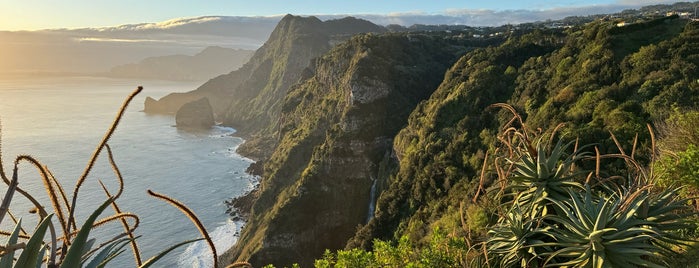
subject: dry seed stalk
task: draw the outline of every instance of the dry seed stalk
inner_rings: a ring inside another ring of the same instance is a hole
[[[139,86],[136,90],[129,95],[122,105],[115,119],[100,143],[95,150],[86,167],[84,171],[78,180],[74,188],[69,218],[73,219],[74,215],[74,211],[78,195],[79,190],[82,184],[86,179],[88,175],[95,163],[101,151],[105,146],[107,142],[116,129],[128,106],[135,96],[143,90],[143,86]],[[70,228],[67,229],[70,231]]]
[[[130,244],[132,249],[133,256],[138,267],[142,265],[142,260],[140,255],[140,251],[134,235],[129,226],[128,222],[122,218],[121,223],[130,240]],[[122,213],[122,212],[116,203],[116,197],[112,203],[112,207],[117,214]],[[112,197],[105,185],[100,180],[99,182],[101,186],[108,198],[112,198]],[[123,189],[123,185],[119,188]],[[109,146],[107,147],[110,152]],[[123,182],[123,180],[120,181]],[[110,158],[111,160],[111,155]]]
[[[53,184],[56,188],[62,199],[67,210],[70,211],[70,205],[64,190],[62,186],[58,181],[50,170],[44,165],[44,168],[48,174]],[[75,219],[69,219],[68,218],[69,222],[68,224],[72,224],[72,228],[76,229],[76,226]]]
[[[119,188],[116,195],[114,195],[114,199],[115,199],[119,198],[123,191],[124,187],[124,182],[123,177],[114,159],[113,154],[111,148],[108,144],[105,144],[106,150],[107,148],[108,157],[110,164],[119,183]],[[105,190],[106,192],[106,188],[104,188],[104,186],[100,181],[100,183]]]
[[[172,198],[162,194],[157,193],[149,189],[147,191],[150,195],[165,201],[178,209],[182,212],[193,222],[207,242],[209,246],[212,251],[213,255],[214,268],[218,268],[218,256],[213,242],[205,228],[198,218],[187,206],[180,202]]]
[[[55,263],[56,252],[57,244],[55,227],[51,221],[49,221],[49,228],[51,240],[50,253],[50,258],[48,264],[49,267],[53,267]],[[43,219],[48,216],[48,214],[42,205],[30,194],[17,186],[16,191],[25,196],[37,209],[39,213],[39,223]],[[22,160],[22,156],[18,156],[14,162],[13,175],[13,180],[18,177],[18,169],[19,161]],[[41,165],[36,166],[41,168]],[[9,182],[5,181],[6,185]],[[2,179],[5,180],[5,178]]]
[[[28,155],[21,155],[17,157],[16,162],[17,163],[24,160],[30,163],[35,166],[41,175],[42,181],[44,183],[44,187],[50,200],[57,217],[61,226],[62,231],[64,236],[68,233],[66,221],[64,214],[57,195],[52,182],[45,168],[40,163],[40,162],[33,157]]]

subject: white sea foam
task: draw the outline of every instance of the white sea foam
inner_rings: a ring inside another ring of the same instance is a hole
[[[127,180],[120,206],[141,216],[142,220],[136,233],[142,236],[139,241],[143,257],[153,257],[167,247],[193,237],[181,237],[182,233],[191,233],[192,225],[176,211],[166,213],[170,208],[151,199],[144,192],[148,188],[177,198],[193,210],[218,242],[217,247],[222,252],[238,240],[235,233],[243,226],[242,222],[227,222],[226,206],[223,201],[244,193],[257,184],[255,178],[244,171],[252,161],[234,154],[235,149],[228,151],[243,140],[232,135],[235,129],[218,126],[203,132],[189,132],[170,127],[174,119],[170,116],[147,115],[131,107],[125,113],[118,131],[110,141],[121,170]],[[3,154],[10,156],[31,153],[50,167],[64,187],[80,174],[84,158],[90,155],[104,133],[104,126],[109,124],[124,98],[125,90],[133,87],[133,79],[46,77],[9,79],[0,81],[0,113],[3,125]],[[194,257],[210,254],[206,243],[198,243],[204,246],[187,245],[163,257],[155,266],[162,267],[207,267],[196,262],[200,259],[210,261],[211,257]],[[186,91],[199,85],[157,81],[142,81],[150,96],[164,96],[176,90]],[[96,180],[87,180],[79,202],[89,205],[89,200],[103,199],[102,191]],[[102,156],[92,171],[93,177],[112,178],[114,172]],[[115,267],[133,267],[134,261],[129,254],[122,254],[110,263]],[[29,217],[25,211],[34,206],[25,200],[13,200],[13,206],[20,216]],[[40,180],[24,180],[23,188],[37,192],[44,190]],[[122,231],[116,226],[107,226],[95,231],[111,236]],[[143,103],[146,95],[138,95],[133,103]],[[116,187],[116,181],[106,179],[107,187]],[[188,246],[192,246],[187,255],[179,256]],[[179,265],[181,258],[188,265]],[[78,159],[78,161],[65,161],[65,159]],[[74,105],[75,100],[84,100]]]
[[[208,268],[213,266],[212,253],[206,241],[197,241],[197,242],[190,244],[179,257],[178,262],[178,267]],[[238,239],[244,223],[243,221],[238,221],[228,220],[220,226],[214,229],[210,234],[217,252],[220,254],[234,246]]]
[[[218,125],[216,125],[212,127],[212,134],[208,137],[214,138],[223,137],[227,137],[235,133],[236,132],[235,128]]]
[[[217,227],[212,231],[210,231],[210,235],[214,243],[217,253],[221,254],[235,245],[239,239],[240,233],[246,221],[229,219]],[[177,262],[179,267],[208,268],[213,266],[212,253],[206,241],[198,241],[189,245],[182,254],[180,254]],[[243,194],[244,195],[255,189],[259,186],[260,180],[259,176],[250,175],[246,173],[242,173],[242,178],[247,178],[248,182],[247,188]],[[228,157],[232,158],[238,161],[253,163],[254,160],[247,158],[236,153],[237,148],[243,142],[236,142],[236,146],[228,149]],[[226,127],[215,126],[215,133],[211,137],[228,136],[236,131],[235,129]],[[234,172],[238,175],[238,170]]]

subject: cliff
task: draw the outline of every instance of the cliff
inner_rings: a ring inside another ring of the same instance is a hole
[[[289,87],[299,79],[303,69],[309,65],[312,59],[320,56],[331,48],[331,42],[335,42],[338,38],[345,38],[349,35],[362,32],[384,32],[383,28],[363,20],[348,18],[323,22],[314,17],[302,17],[287,15],[278,24],[265,44],[256,51],[249,61],[238,70],[213,78],[191,92],[180,94],[172,94],[146,105],[145,111],[153,111],[173,113],[184,103],[204,97],[209,98],[217,119],[225,125],[235,127],[240,135],[252,138],[252,135],[269,135],[275,131],[276,122],[281,109],[281,102]],[[163,109],[154,109],[150,107],[166,107]]]
[[[406,124],[408,115],[420,101],[426,99],[443,79],[444,72],[456,59],[459,53],[481,43],[449,38],[441,34],[409,34],[359,35],[339,45],[315,61],[297,84],[291,87],[280,105],[279,128],[279,142],[264,167],[264,174],[258,198],[253,207],[251,217],[237,245],[230,254],[258,266],[270,263],[281,266],[297,262],[307,267],[327,249],[343,248],[358,226],[365,223],[373,213],[370,209],[372,190],[388,182],[380,176],[383,162],[392,157],[391,143],[398,130]]]
[[[508,30],[493,38],[466,38],[459,31],[416,32],[351,35],[343,25],[364,25],[364,30],[377,27],[357,19],[322,22],[314,18],[285,16],[268,40],[241,69],[211,80],[193,92],[169,96],[150,105],[184,102],[189,98],[213,96],[212,106],[219,119],[241,130],[248,139],[244,151],[264,160],[255,166],[262,174],[261,188],[246,200],[254,200],[249,220],[236,246],[222,256],[225,261],[244,260],[258,266],[271,263],[282,267],[296,262],[307,267],[327,249],[371,248],[373,239],[393,240],[404,236],[417,245],[428,242],[435,227],[465,237],[463,226],[463,206],[487,206],[470,201],[478,189],[478,180],[485,155],[497,139],[498,127],[510,120],[508,114],[487,109],[492,103],[510,103],[532,128],[552,128],[552,124],[567,123],[560,133],[581,138],[581,144],[606,140],[610,131],[625,140],[633,140],[636,133],[645,133],[645,124],[666,117],[670,107],[695,108],[699,94],[697,71],[697,25],[672,18],[649,22],[642,27],[615,28],[611,22],[599,21],[567,30],[553,29]],[[598,148],[605,153],[615,144],[601,143]]]
[[[487,107],[494,103],[509,103],[520,113],[531,130],[552,129],[559,123],[566,123],[558,132],[568,139],[580,138],[579,144],[595,144],[601,153],[619,153],[616,144],[610,139],[610,133],[614,134],[628,152],[641,150],[630,146],[634,140],[651,141],[646,125],[664,120],[672,109],[696,109],[699,72],[687,72],[699,68],[699,49],[695,46],[699,33],[699,24],[676,19],[664,19],[650,21],[643,27],[616,28],[611,22],[599,21],[564,32],[535,31],[524,35],[513,35],[502,45],[473,51],[465,55],[446,73],[444,81],[429,99],[417,106],[410,116],[406,127],[400,130],[393,143],[396,158],[389,173],[392,179],[378,199],[374,218],[366,225],[361,227],[348,244],[348,248],[371,248],[373,239],[391,240],[404,236],[417,245],[427,243],[435,229],[445,230],[457,237],[474,237],[474,242],[487,236],[485,228],[467,231],[462,228],[467,218],[464,212],[469,206],[485,212],[497,210],[481,200],[472,201],[479,189],[481,170],[485,175],[485,187],[492,183],[493,171],[481,169],[487,153],[497,141],[498,128],[511,120],[511,113]],[[642,163],[648,163],[650,159],[637,159]]]
[[[201,98],[201,99],[184,104],[177,112],[175,116],[176,124],[177,128],[203,129],[207,129],[215,125],[213,114],[213,110],[207,98]]]

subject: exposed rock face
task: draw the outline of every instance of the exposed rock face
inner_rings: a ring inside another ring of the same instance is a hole
[[[351,86],[350,99],[352,105],[356,105],[361,104],[370,103],[382,98],[387,97],[390,91],[387,85],[381,81],[375,79],[369,78],[358,78],[352,80]]]
[[[178,128],[208,128],[212,127],[215,123],[214,119],[213,110],[207,98],[201,98],[201,99],[184,104],[176,113],[176,124]]]
[[[156,100],[150,97],[147,97],[144,104],[144,112],[148,113],[157,114],[174,114],[185,104],[202,98],[202,96],[197,94],[175,93],[171,93],[164,97],[159,100]]]
[[[302,17],[287,15],[278,24],[266,43],[254,53],[250,61],[237,70],[210,80],[195,90],[181,95],[170,94],[157,101],[146,105],[145,112],[155,111],[173,113],[183,104],[182,99],[190,101],[205,97],[209,98],[217,118],[225,125],[235,127],[238,135],[242,135],[249,139],[267,139],[263,141],[254,141],[250,144],[261,144],[271,146],[256,153],[260,155],[249,155],[255,158],[267,158],[274,145],[269,136],[275,132],[281,108],[281,104],[290,86],[298,81],[312,59],[321,56],[332,47],[331,43],[347,39],[353,34],[367,32],[385,32],[384,28],[363,20],[352,18],[347,18],[336,20],[322,21],[314,17]]]
[[[387,35],[362,35],[338,46],[319,59],[307,70],[303,81],[290,88],[281,106],[279,143],[266,164],[258,199],[254,205],[250,220],[235,248],[229,253],[241,260],[247,260],[257,267],[270,263],[280,267],[298,263],[305,267],[312,266],[313,259],[321,257],[325,249],[341,249],[354,234],[358,225],[366,223],[370,203],[371,189],[374,178],[380,177],[380,163],[390,156],[393,137],[406,122],[408,116],[420,100],[427,98],[439,84],[447,67],[455,60],[454,46],[448,45],[443,37],[421,36],[411,43],[403,34]]]

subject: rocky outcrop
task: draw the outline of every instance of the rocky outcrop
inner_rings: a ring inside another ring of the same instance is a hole
[[[451,44],[441,36],[422,35],[411,41],[402,34],[384,35],[360,35],[338,46],[317,60],[306,70],[304,79],[289,89],[282,104],[279,119],[279,142],[265,166],[262,183],[248,223],[234,249],[227,254],[250,262],[256,267],[270,263],[280,266],[289,266],[294,262],[306,267],[311,266],[314,259],[322,256],[324,250],[344,248],[347,242],[354,234],[358,225],[366,223],[370,208],[373,203],[371,191],[374,178],[380,177],[381,162],[390,157],[393,137],[406,122],[409,113],[439,85],[446,69],[455,60],[457,44]]]
[[[177,127],[180,128],[207,129],[215,125],[213,110],[207,98],[201,98],[201,99],[184,104],[177,112],[175,118]]]
[[[197,94],[175,93],[171,93],[164,97],[159,100],[156,100],[150,97],[146,97],[144,105],[144,112],[154,114],[174,114],[185,104],[197,100],[203,97]]]
[[[251,59],[238,70],[217,77],[208,81],[195,90],[179,96],[168,95],[146,107],[146,113],[164,106],[165,112],[174,112],[183,104],[180,100],[186,97],[189,101],[204,97],[209,98],[217,119],[225,125],[235,127],[238,135],[245,136],[248,140],[261,139],[251,143],[269,146],[256,152],[255,158],[267,158],[275,143],[271,137],[277,130],[277,122],[281,109],[281,104],[290,86],[299,80],[304,69],[308,67],[312,59],[321,56],[332,47],[331,43],[347,39],[353,34],[367,32],[383,32],[385,29],[367,21],[353,18],[347,18],[336,20],[322,21],[315,17],[302,17],[286,15],[278,24],[265,44],[255,52]]]

